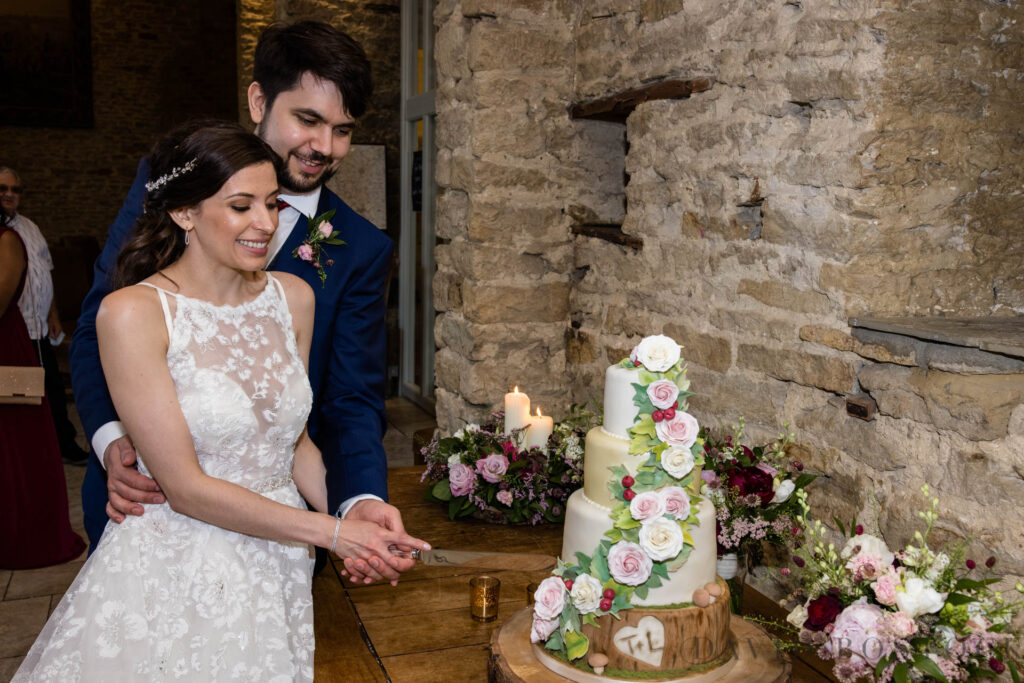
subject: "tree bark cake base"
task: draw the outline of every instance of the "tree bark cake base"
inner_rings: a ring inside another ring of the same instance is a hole
[[[791,665],[786,654],[777,652],[768,634],[755,624],[733,615],[729,621],[729,645],[723,655],[723,664],[712,669],[697,667],[689,674],[672,678],[657,678],[653,672],[637,672],[626,678],[613,677],[582,670],[545,652],[542,646],[530,643],[530,631],[532,623],[532,607],[526,607],[507,620],[494,632],[491,642],[492,653],[489,665],[489,680],[493,683],[563,683],[570,680],[579,683],[604,683],[615,680],[656,681],[664,683],[772,683],[790,680]]]

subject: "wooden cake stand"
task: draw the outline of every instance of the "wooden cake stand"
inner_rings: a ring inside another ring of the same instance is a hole
[[[530,641],[533,609],[528,606],[519,611],[495,630],[491,640],[491,658],[489,664],[489,682],[494,683],[564,683],[569,680],[590,683],[607,683],[608,678],[579,670],[567,664],[555,661],[554,666],[567,675],[559,675],[537,658],[545,656]],[[776,651],[769,635],[758,626],[734,615],[729,624],[735,641],[735,657],[721,667],[677,680],[692,683],[775,683],[790,680],[792,666],[787,655]]]

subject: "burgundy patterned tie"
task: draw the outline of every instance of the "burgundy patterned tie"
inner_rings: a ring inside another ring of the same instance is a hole
[[[279,211],[292,206],[287,202],[279,197],[277,200],[277,207]]]

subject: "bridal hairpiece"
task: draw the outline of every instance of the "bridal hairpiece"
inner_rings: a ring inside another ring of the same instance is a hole
[[[159,188],[168,182],[192,170],[195,166],[197,162],[197,157],[180,167],[174,168],[169,172],[152,181],[146,183],[145,185],[147,192],[151,192]]]

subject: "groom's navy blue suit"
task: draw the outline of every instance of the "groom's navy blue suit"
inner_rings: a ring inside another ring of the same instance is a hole
[[[268,268],[291,273],[303,278],[315,292],[315,316],[308,371],[313,393],[313,408],[309,422],[309,434],[322,452],[326,467],[329,510],[333,512],[346,500],[358,494],[372,494],[387,500],[386,460],[381,441],[386,427],[384,400],[386,369],[385,325],[386,287],[393,248],[391,240],[324,186],[316,215],[335,209],[331,223],[346,245],[324,247],[334,264],[326,269],[327,281],[323,287],[314,266],[291,256],[308,231],[307,219],[302,216]],[[110,274],[142,208],[150,168],[146,159],[139,164],[137,176],[108,234],[107,242],[95,265],[94,285],[85,299],[70,350],[72,377],[76,403],[89,440],[102,425],[118,419],[104,379],[96,341],[95,317],[103,297],[111,291]],[[94,550],[107,521],[105,473],[94,452],[88,466],[82,491],[86,531]]]

